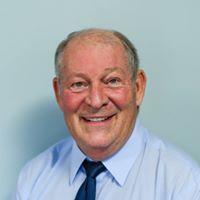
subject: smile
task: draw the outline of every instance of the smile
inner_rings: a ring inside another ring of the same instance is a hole
[[[90,122],[102,122],[112,118],[114,115],[110,115],[112,116],[102,117],[82,117],[85,121]]]

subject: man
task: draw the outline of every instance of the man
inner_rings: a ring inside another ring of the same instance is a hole
[[[146,78],[144,71],[140,69],[136,49],[128,39],[119,32],[99,29],[90,29],[72,33],[58,46],[55,58],[56,76],[53,80],[53,86],[58,104],[64,115],[65,120],[72,137],[60,142],[41,154],[25,166],[20,175],[16,194],[14,199],[23,200],[65,200],[82,200],[86,199],[111,200],[200,200],[200,168],[187,157],[156,137],[150,134],[147,129],[142,127],[137,117],[142,100],[145,92]]]

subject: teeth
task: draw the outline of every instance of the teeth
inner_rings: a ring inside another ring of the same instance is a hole
[[[104,121],[104,120],[108,118],[90,118],[86,120],[88,120],[94,122]]]

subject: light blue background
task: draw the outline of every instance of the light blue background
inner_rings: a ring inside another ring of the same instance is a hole
[[[148,77],[148,85],[140,117],[144,125],[154,132],[172,142],[183,149],[200,162],[200,124],[199,120],[200,108],[200,74],[200,38],[199,13],[200,1],[196,0],[121,0],[72,0],[31,0],[5,1],[1,0],[0,11],[0,72],[1,76],[0,83],[1,98],[0,109],[0,129],[1,133],[0,148],[1,157],[0,172],[0,200],[9,199],[11,193],[14,189],[19,171],[26,162],[51,145],[67,135],[66,129],[60,112],[55,102],[51,82],[54,75],[53,59],[56,45],[72,31],[90,27],[98,27],[116,29],[122,32],[130,38],[138,49],[141,61],[141,67],[145,69]]]

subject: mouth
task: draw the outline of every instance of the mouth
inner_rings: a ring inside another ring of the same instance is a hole
[[[112,118],[117,114],[112,114],[114,115],[106,116],[96,116],[86,117],[82,117],[83,120],[90,123],[96,123],[105,122],[111,120],[111,118]]]

